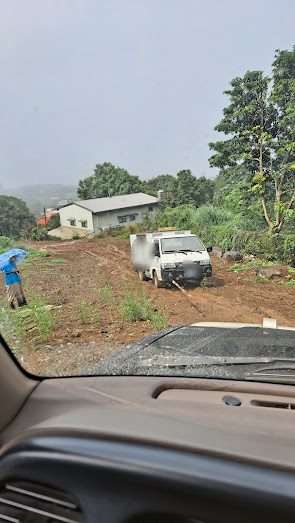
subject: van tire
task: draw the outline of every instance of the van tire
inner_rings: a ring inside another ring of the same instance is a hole
[[[158,276],[156,271],[154,271],[153,276],[153,282],[156,288],[159,288],[163,287],[163,282],[159,280]]]
[[[144,272],[143,271],[139,271],[138,274],[140,282],[141,281],[146,281],[147,279],[147,278]]]

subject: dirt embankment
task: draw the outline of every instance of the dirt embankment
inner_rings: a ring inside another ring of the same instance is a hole
[[[80,240],[69,242],[41,242],[31,243],[29,247],[50,253],[49,257],[36,259],[31,264],[29,258],[22,270],[24,285],[29,295],[32,290],[56,308],[49,312],[55,315],[55,326],[48,340],[32,354],[26,348],[19,354],[23,363],[28,369],[37,373],[68,374],[77,374],[96,360],[131,342],[141,338],[156,330],[155,325],[162,326],[159,317],[163,315],[163,324],[171,326],[207,321],[261,323],[264,316],[276,318],[279,325],[295,326],[295,295],[294,288],[269,281],[253,281],[253,270],[235,273],[226,271],[230,264],[221,265],[219,259],[213,259],[213,277],[209,279],[203,287],[187,289],[195,306],[176,287],[156,289],[151,282],[140,282],[131,265],[129,244],[126,240],[114,238],[102,239]],[[148,301],[157,318],[157,323],[147,320],[129,321],[122,313],[122,303],[126,297]],[[283,266],[283,280],[287,273],[287,268]]]

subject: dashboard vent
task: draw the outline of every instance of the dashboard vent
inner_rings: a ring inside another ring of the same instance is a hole
[[[83,523],[83,518],[80,509],[73,499],[67,494],[61,491],[47,487],[23,481],[11,481],[0,489],[0,523],[8,522],[15,523]]]

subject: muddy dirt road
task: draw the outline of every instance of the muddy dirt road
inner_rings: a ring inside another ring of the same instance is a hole
[[[193,289],[187,289],[195,306],[175,287],[155,289],[151,281],[141,283],[131,265],[129,244],[127,240],[115,238],[80,240],[69,242],[32,242],[29,247],[48,253],[48,257],[27,260],[21,268],[27,295],[41,297],[51,309],[48,313],[54,316],[54,325],[43,344],[36,349],[33,358],[31,349],[17,350],[26,368],[39,374],[50,373],[54,375],[78,373],[98,359],[114,351],[163,327],[207,321],[261,323],[264,316],[276,318],[280,325],[295,326],[295,288],[270,281],[254,281],[254,271],[230,272],[226,269],[233,264],[221,265],[219,259],[213,259],[213,277],[208,279],[205,286]],[[147,303],[150,311],[145,318],[128,319],[138,299],[141,304]],[[284,265],[281,280],[289,273]]]

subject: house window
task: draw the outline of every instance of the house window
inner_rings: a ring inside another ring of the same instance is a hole
[[[149,212],[153,211],[153,207],[151,204],[149,207],[148,205],[148,210]]]
[[[83,228],[87,228],[87,220],[80,220],[81,224],[82,229]]]
[[[69,218],[66,220],[70,222],[70,226],[76,226],[76,219],[72,218]]]
[[[135,221],[136,217],[136,215],[130,215],[130,221]]]
[[[127,216],[119,216],[118,219],[119,219],[119,223],[123,223],[127,222]]]

